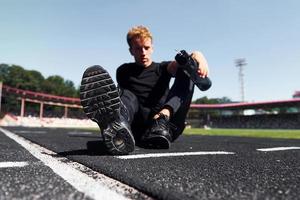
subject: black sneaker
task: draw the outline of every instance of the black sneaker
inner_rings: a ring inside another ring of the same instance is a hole
[[[135,142],[128,124],[126,121],[120,118],[120,99],[119,95],[118,90],[112,79],[105,69],[100,66],[96,65],[86,69],[83,75],[80,88],[80,94],[81,104],[85,113],[86,113],[87,117],[96,122],[100,127],[103,139],[109,153],[116,155],[120,155],[127,154],[133,151],[135,146]]]
[[[148,130],[146,130],[145,135],[142,136],[141,140],[144,146],[149,148],[164,149],[169,149],[171,144],[172,138],[170,130],[169,118],[166,116],[162,114],[160,114],[160,115],[157,119],[153,119],[153,120],[152,124]]]
[[[203,78],[199,76],[197,72],[198,70],[198,65],[196,61],[184,50],[181,50],[175,57],[176,62],[181,65],[183,70],[193,82],[201,91],[205,91],[209,89],[210,88],[212,84],[210,79],[207,77]]]

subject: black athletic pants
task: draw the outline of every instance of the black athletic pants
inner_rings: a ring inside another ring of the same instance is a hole
[[[193,94],[194,88],[194,84],[184,72],[180,69],[178,69],[175,78],[174,82],[170,90],[164,105],[161,109],[165,106],[171,107],[173,111],[170,122],[176,126],[176,128],[172,130],[173,141],[178,138],[179,135],[181,135],[185,127],[185,121],[187,113],[189,109]],[[149,108],[145,107],[139,103],[138,98],[130,91],[122,88],[121,99],[122,103],[126,106],[128,115],[127,120],[131,126],[134,137],[138,140],[142,136],[149,125],[149,117],[153,111]]]

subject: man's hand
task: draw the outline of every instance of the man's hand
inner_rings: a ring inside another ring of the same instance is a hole
[[[197,71],[199,76],[204,78],[208,76],[209,71],[208,68],[208,64],[205,58],[202,53],[198,51],[194,51],[191,55],[191,56],[198,64],[198,71]]]

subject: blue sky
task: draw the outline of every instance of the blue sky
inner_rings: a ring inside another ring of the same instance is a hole
[[[154,35],[154,52],[153,57],[154,61],[172,60],[176,53],[174,49],[199,50],[206,56],[210,69],[210,76],[213,82],[212,88],[206,92],[195,91],[194,100],[203,96],[210,98],[228,97],[235,101],[241,100],[238,74],[238,70],[235,66],[235,59],[245,58],[247,63],[244,70],[245,100],[249,102],[290,99],[295,91],[300,89],[300,1],[296,0],[182,0],[110,0],[63,0],[0,0],[0,63],[15,64],[20,65],[26,69],[38,70],[46,77],[53,75],[59,75],[74,82],[79,87],[82,74],[85,68],[91,65],[98,64],[103,66],[114,76],[117,67],[123,63],[134,61],[128,51],[126,40],[126,33],[132,26],[139,25],[148,26]]]

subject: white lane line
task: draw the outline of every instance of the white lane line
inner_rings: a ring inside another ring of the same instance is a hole
[[[202,151],[200,152],[184,152],[166,153],[160,153],[144,154],[130,155],[120,156],[116,156],[116,158],[123,159],[134,159],[145,158],[162,157],[168,157],[183,156],[187,156],[204,155],[219,155],[234,154],[233,152],[215,151]]]
[[[33,131],[19,130],[14,132],[19,133],[33,133],[44,134],[47,132],[45,131],[40,131],[36,130],[38,131],[31,130]]]
[[[91,135],[94,133],[90,132],[82,132],[73,131],[66,133],[69,135]]]
[[[105,199],[109,200],[130,199],[135,195],[136,195],[150,199],[152,199],[141,193],[135,189],[115,180],[104,175],[94,171],[80,164],[67,159],[63,157],[59,157],[56,153],[44,148],[25,139],[7,130],[0,128],[0,131],[4,133],[4,134],[18,143],[22,146],[38,159],[53,170],[53,172],[57,174],[74,187],[79,191],[94,199]]]
[[[292,150],[299,150],[300,148],[300,147],[275,147],[273,148],[265,148],[257,149],[257,151],[269,152],[270,151],[277,151]]]
[[[0,162],[0,168],[6,168],[19,167],[23,167],[28,165],[28,163],[26,162]]]

